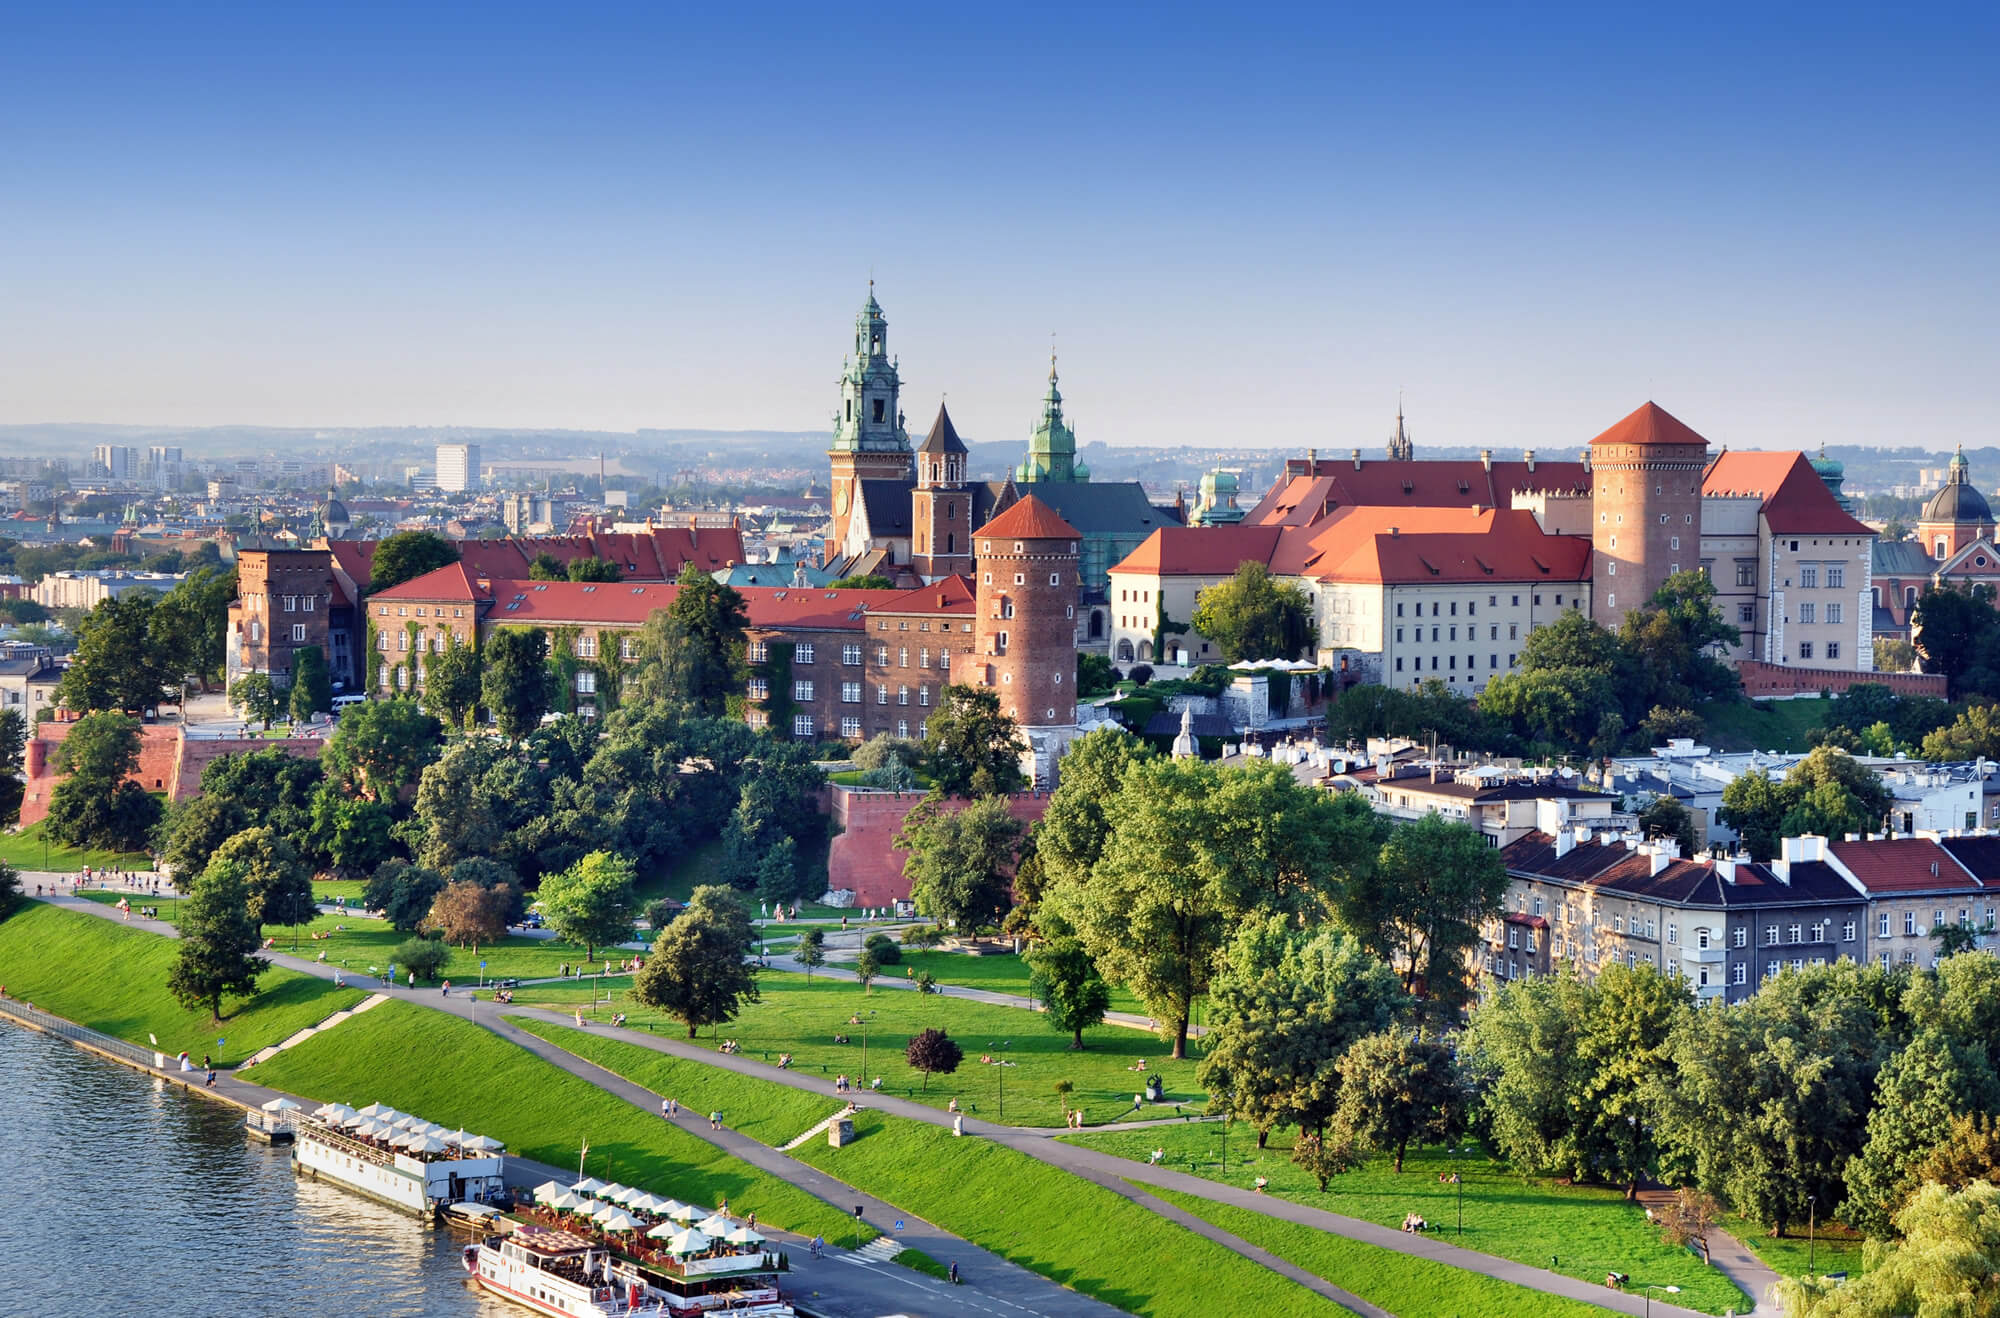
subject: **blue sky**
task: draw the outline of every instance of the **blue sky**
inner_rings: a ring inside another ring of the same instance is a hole
[[[1073,418],[1084,441],[1380,448],[1401,389],[1418,442],[1573,448],[1650,396],[1722,445],[1991,443],[1996,341],[1996,14],[1992,7],[1871,15],[1822,7],[1357,8],[607,7],[264,6],[225,8],[49,6],[0,12],[0,421],[810,428],[827,424],[852,318],[873,273],[904,368],[912,426],[926,425],[942,393],[970,438],[1026,437],[1055,332]]]

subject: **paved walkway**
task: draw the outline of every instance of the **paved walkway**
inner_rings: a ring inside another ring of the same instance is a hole
[[[1778,1275],[1737,1238],[1728,1233],[1716,1231],[1710,1241],[1710,1263],[1756,1300],[1756,1306],[1744,1313],[1771,1313],[1777,1310],[1770,1291],[1779,1279]],[[1664,1189],[1641,1189],[1638,1194],[1638,1202],[1647,1209],[1657,1213],[1673,1202],[1675,1192]]]

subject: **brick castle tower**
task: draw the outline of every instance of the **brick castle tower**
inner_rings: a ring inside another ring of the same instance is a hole
[[[886,320],[874,296],[872,279],[868,298],[856,320],[854,353],[843,371],[841,410],[835,416],[835,435],[829,452],[832,478],[833,532],[825,553],[828,561],[850,551],[842,548],[862,494],[861,481],[878,479],[909,480],[912,456],[899,401],[899,365],[888,356]]]
[[[1589,466],[1594,499],[1593,540],[1592,619],[1615,630],[1629,611],[1645,605],[1671,573],[1700,566],[1701,486],[1707,462],[1707,440],[1650,401],[1592,440]]]
[[[972,495],[966,480],[967,449],[956,432],[945,406],[941,404],[935,423],[916,453],[917,487],[912,496],[912,565],[928,584],[948,575],[968,574],[973,570],[971,517]]]
[[[1076,730],[1075,610],[1080,591],[1080,532],[1031,494],[1006,509],[976,532],[976,646],[973,654],[954,656],[953,681],[997,691],[1001,710],[1019,723],[1032,748],[1034,782],[1051,782],[1055,762]]]

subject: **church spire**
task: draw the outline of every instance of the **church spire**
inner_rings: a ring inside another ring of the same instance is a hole
[[[1045,481],[1071,483],[1088,482],[1089,468],[1075,461],[1076,445],[1074,433],[1063,416],[1056,352],[1052,346],[1048,380],[1040,419],[1032,432],[1027,458],[1015,468],[1014,477],[1022,483]]]

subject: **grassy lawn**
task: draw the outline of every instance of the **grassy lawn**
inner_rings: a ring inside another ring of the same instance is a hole
[[[793,1053],[795,1071],[883,1079],[885,1091],[943,1108],[955,1097],[969,1113],[996,1120],[1004,1074],[1006,1120],[1013,1125],[1059,1126],[1062,1106],[1052,1086],[1061,1078],[1075,1083],[1071,1107],[1081,1106],[1094,1124],[1118,1120],[1127,1115],[1144,1078],[1128,1070],[1142,1057],[1163,1082],[1168,1106],[1151,1110],[1169,1116],[1175,1103],[1197,1109],[1207,1098],[1194,1081],[1195,1060],[1172,1062],[1155,1036],[1109,1025],[1085,1033],[1086,1051],[1070,1051],[1068,1037],[1050,1029],[1045,1020],[1022,1009],[905,991],[879,991],[865,997],[858,984],[769,970],[760,977],[762,1001],[747,1007],[733,1024],[703,1035],[737,1039],[745,1056],[774,1062],[780,1052]],[[903,1052],[912,1034],[929,1027],[945,1029],[964,1049],[965,1059],[956,1074],[932,1076],[928,1083],[906,1063]],[[516,1003],[565,1007],[587,999],[587,987],[522,988]],[[684,1036],[685,1027],[653,1010],[622,1002],[631,1026]],[[848,1022],[858,1012],[869,1013],[866,1068],[863,1064],[863,1030]],[[982,1055],[1005,1056],[1014,1066],[982,1065]],[[832,1043],[835,1033],[848,1035],[850,1043]]]
[[[1400,1177],[1386,1158],[1332,1180],[1328,1193],[1320,1194],[1312,1178],[1290,1163],[1291,1131],[1273,1132],[1268,1150],[1256,1150],[1254,1133],[1240,1123],[1228,1131],[1228,1166],[1219,1167],[1224,1131],[1220,1123],[1068,1137],[1074,1142],[1143,1162],[1154,1148],[1165,1148],[1167,1165],[1249,1190],[1258,1176],[1268,1177],[1270,1194],[1394,1228],[1411,1210],[1444,1227],[1450,1243],[1598,1283],[1612,1270],[1631,1273],[1636,1283],[1675,1284],[1684,1288],[1676,1302],[1711,1313],[1747,1309],[1750,1301],[1721,1274],[1704,1267],[1696,1255],[1664,1244],[1636,1205],[1627,1205],[1616,1190],[1565,1186],[1528,1180],[1477,1153],[1457,1162],[1442,1149],[1413,1150]],[[1464,1235],[1455,1232],[1458,1187],[1439,1181],[1456,1168],[1464,1179]]]
[[[394,949],[410,935],[395,931],[387,922],[354,915],[321,914],[297,928],[296,941],[292,926],[265,925],[265,937],[276,941],[274,950],[292,954],[295,940],[299,957],[318,958],[324,952],[325,963],[366,975],[372,966],[385,969]],[[485,959],[487,979],[555,977],[565,963],[574,969],[580,962],[583,948],[558,941],[509,936],[497,943],[472,948],[455,948],[441,976],[459,984],[477,984],[480,974],[479,962]],[[113,905],[126,893],[87,889],[77,894],[85,899]],[[170,924],[178,920],[178,902],[147,898],[144,903],[160,905],[162,919]],[[627,976],[606,976],[606,987],[626,982]],[[621,961],[633,953],[620,952],[613,954]],[[588,1000],[580,988],[577,997]]]
[[[1806,1275],[1810,1267],[1822,1274],[1846,1271],[1853,1276],[1865,1271],[1865,1238],[1843,1226],[1821,1222],[1816,1238],[1795,1234],[1775,1239],[1768,1234],[1768,1225],[1732,1217],[1724,1219],[1723,1227],[1746,1245],[1768,1266],[1782,1276]]]
[[[1704,742],[1725,751],[1770,750],[1803,752],[1809,750],[1808,733],[1823,726],[1826,700],[1804,698],[1784,701],[1714,701],[1699,705],[1696,710],[1706,723]]]
[[[330,902],[345,897],[351,907],[360,903],[366,884],[364,880],[321,880],[313,882],[314,900],[324,903]]]
[[[974,988],[1026,997],[1029,992],[1030,969],[1022,959],[1015,954],[975,955],[956,952],[903,950],[903,962],[887,969],[889,973],[901,978],[906,965],[919,973],[929,971],[941,984]],[[1147,1015],[1144,1005],[1127,989],[1115,985],[1111,992],[1111,1010]]]
[[[224,999],[225,1020],[212,1024],[204,1010],[184,1010],[166,993],[165,980],[176,953],[174,941],[119,926],[91,915],[32,902],[0,925],[0,982],[12,996],[140,1046],[156,1047],[170,1056],[185,1049],[197,1059],[209,1053],[219,1065],[229,1066],[360,1000],[365,994],[281,969],[268,969],[259,980],[259,992],[248,1000]]]
[[[1128,1311],[1166,1318],[1206,1318],[1219,1312],[1298,1316],[1344,1314],[1332,1302],[1095,1184],[987,1140],[954,1138],[949,1131],[863,1109],[856,1117],[857,1141],[841,1150],[810,1140],[793,1155],[1022,1266]]]
[[[403,1003],[386,1003],[257,1067],[259,1082],[310,1098],[362,1104],[377,1100],[451,1127],[461,1125],[502,1140],[514,1154],[574,1169],[581,1144],[588,1139],[587,1173],[709,1207],[726,1198],[733,1210],[803,1235],[853,1233],[852,1221],[841,1211],[596,1088],[471,1023]]]
[[[1258,1213],[1154,1187],[1142,1187],[1155,1196],[1403,1318],[1456,1318],[1473,1313],[1485,1318],[1583,1318],[1604,1313],[1601,1308],[1345,1238],[1304,1225],[1281,1221]]]
[[[49,841],[45,835],[45,823],[38,822],[14,832],[0,833],[0,860],[18,870],[74,873],[89,865],[92,869],[116,867],[132,870],[150,870],[151,859],[145,852],[125,853],[92,849],[76,849]]]
[[[830,1093],[823,1097],[769,1081],[752,1078],[575,1029],[526,1018],[510,1017],[511,1023],[664,1096],[676,1097],[683,1105],[700,1112],[722,1111],[726,1125],[771,1147],[781,1146],[846,1105]]]

